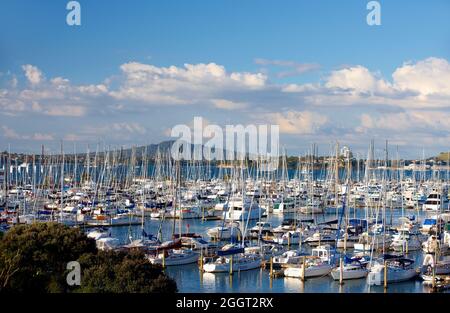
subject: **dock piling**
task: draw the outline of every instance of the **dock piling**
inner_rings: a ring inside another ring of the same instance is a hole
[[[306,258],[307,257],[303,256],[302,265],[302,271],[301,275],[302,275],[301,279],[304,283],[305,279],[305,274],[306,262]]]
[[[230,265],[229,272],[230,270],[229,275],[232,276],[233,274],[233,255],[231,255],[230,260]]]
[[[384,289],[386,290],[388,288],[387,273],[388,269],[387,265],[387,261],[384,261]]]
[[[270,278],[274,277],[273,276],[273,258],[271,255],[270,260]]]

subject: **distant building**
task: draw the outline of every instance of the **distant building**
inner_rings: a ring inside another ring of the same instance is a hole
[[[352,153],[349,147],[347,146],[343,146],[340,151],[340,156],[344,157],[345,158],[352,158]]]

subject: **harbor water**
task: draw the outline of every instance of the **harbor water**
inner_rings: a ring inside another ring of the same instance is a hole
[[[366,279],[346,280],[342,286],[329,276],[308,279],[303,283],[301,279],[295,278],[283,277],[271,279],[268,270],[262,268],[248,271],[236,272],[231,276],[227,273],[200,273],[197,263],[187,265],[167,267],[164,272],[176,281],[179,292],[184,293],[218,293],[237,293],[241,292],[272,293],[363,293],[372,292],[381,293],[385,292],[394,293],[424,293],[429,292],[428,288],[423,286],[422,281],[418,276],[416,280],[390,284],[385,291],[383,286],[368,286]],[[199,219],[183,220],[175,220],[169,219],[162,222],[162,234],[164,234],[164,240],[169,240],[175,224],[175,233],[179,233],[180,223],[182,232],[198,233],[207,239],[206,230],[212,227],[222,225],[223,220],[203,221]],[[126,243],[131,239],[139,239],[142,232],[140,225],[111,227],[111,235]],[[144,227],[147,234],[157,234],[161,221],[146,218]],[[406,256],[414,260],[416,269],[421,266],[425,254],[420,250],[409,252]],[[273,226],[278,226],[286,216],[280,215],[269,215],[267,219]],[[317,222],[334,219],[335,215],[316,215]],[[402,214],[402,210],[393,210],[393,225]],[[417,211],[405,211],[408,216],[415,215],[419,220],[423,216],[417,216]],[[356,209],[356,216],[364,215],[364,209]],[[308,252],[312,249],[304,244],[301,250]],[[291,246],[291,249],[297,249],[299,246]],[[257,221],[252,221],[250,225],[254,225]],[[300,218],[307,218],[307,216],[300,216]],[[349,214],[354,214],[352,209]],[[348,252],[353,252],[350,248]]]

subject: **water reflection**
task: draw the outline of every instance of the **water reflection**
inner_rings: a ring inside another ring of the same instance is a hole
[[[184,265],[186,266],[169,267],[165,270],[167,274],[176,280],[180,292],[271,292],[282,293],[286,292],[293,293],[322,293],[326,292],[337,293],[358,293],[370,292],[382,293],[386,290],[382,286],[368,286],[366,279],[350,280],[345,280],[342,286],[330,277],[312,278],[304,282],[297,278],[270,278],[269,270],[258,269],[240,272],[236,272],[231,276],[227,273],[200,273],[197,264]],[[214,221],[188,220],[177,221],[169,220],[163,222],[147,219],[145,223],[146,233],[157,234],[160,225],[166,241],[174,231],[178,233],[180,225],[183,231],[187,230],[205,235],[207,229],[222,224],[224,221]],[[430,292],[427,288],[423,287],[421,279],[389,285],[386,292],[391,293]],[[123,242],[127,241],[130,234],[134,238],[139,238],[141,233],[140,226],[112,228],[112,235],[117,237]],[[407,257],[414,259],[418,268],[423,260],[423,251],[411,251]],[[267,220],[275,226],[279,225],[284,217],[280,216],[270,216]],[[318,220],[325,220],[334,219],[333,215],[322,215]],[[399,210],[392,213],[395,222],[401,214]],[[358,210],[356,215],[364,214],[364,210]],[[310,248],[304,245],[304,251],[310,251]],[[256,221],[250,222],[250,227],[254,225]]]

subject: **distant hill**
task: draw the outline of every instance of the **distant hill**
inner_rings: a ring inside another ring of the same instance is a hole
[[[435,158],[440,161],[448,162],[449,158],[450,152],[442,152]]]
[[[145,151],[147,151],[147,156],[153,159],[156,155],[159,148],[160,153],[165,154],[170,150],[175,140],[167,140],[169,141],[164,141],[157,144],[152,144],[145,146],[139,146],[134,148],[137,157],[142,156]],[[125,157],[130,157],[132,153],[132,148],[130,148],[122,150],[122,155]]]

